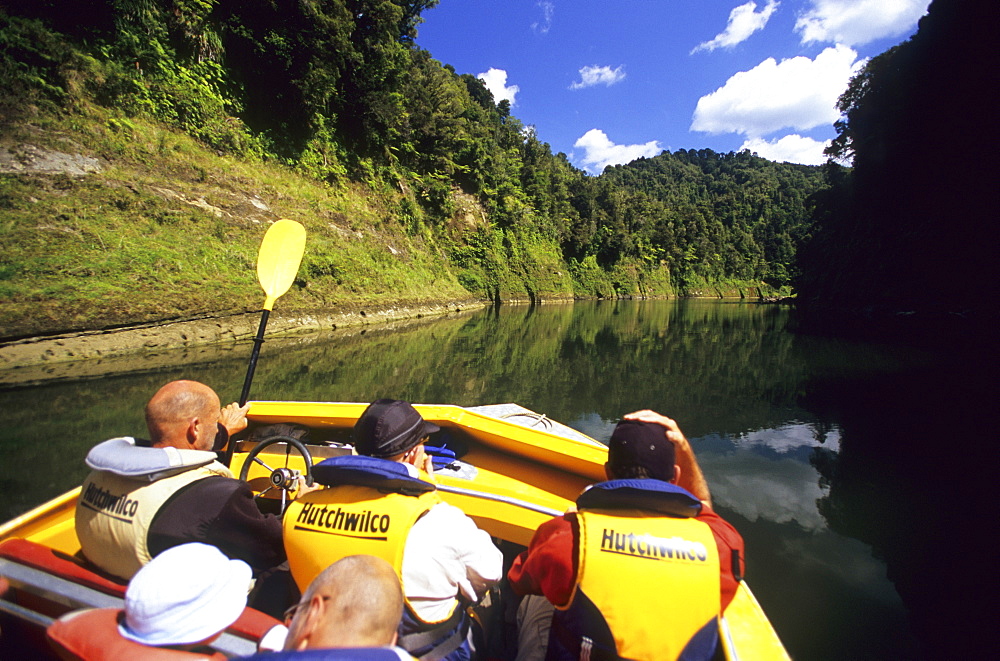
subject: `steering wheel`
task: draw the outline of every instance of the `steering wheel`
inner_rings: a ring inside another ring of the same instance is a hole
[[[251,464],[255,462],[271,472],[269,486],[254,497],[255,501],[269,491],[276,488],[281,490],[281,503],[280,514],[283,514],[287,506],[286,496],[292,489],[301,473],[297,470],[288,468],[288,459],[292,446],[302,455],[305,465],[305,481],[307,486],[312,486],[314,482],[312,472],[312,459],[311,454],[305,444],[293,437],[282,435],[275,435],[260,441],[249,453],[240,471],[239,480],[247,482]],[[287,443],[285,466],[276,469],[269,466],[257,456],[266,448],[281,442]]]

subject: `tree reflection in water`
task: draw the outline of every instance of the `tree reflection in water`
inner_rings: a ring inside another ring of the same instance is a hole
[[[927,658],[988,658],[999,646],[990,640],[995,622],[995,580],[989,567],[993,558],[989,529],[996,527],[996,509],[988,486],[995,482],[995,452],[996,370],[989,353],[977,356],[949,356],[934,366],[873,376],[862,380],[839,380],[822,383],[811,389],[806,405],[838,419],[842,430],[841,449],[836,455],[816,454],[813,462],[830,489],[818,507],[833,530],[871,545],[874,553],[886,562],[888,575],[908,608],[911,626],[919,635]]]
[[[268,342],[263,347],[250,399],[364,401],[388,395],[417,402],[471,405],[514,401],[601,439],[608,438],[617,418],[631,409],[652,408],[677,418],[696,447],[720,512],[737,526],[748,542],[748,580],[795,659],[903,659],[917,656],[914,634],[932,657],[946,657],[942,644],[975,639],[969,629],[977,620],[971,596],[990,582],[988,563],[978,586],[964,541],[971,537],[988,459],[981,392],[963,368],[942,369],[940,355],[906,348],[794,335],[785,308],[724,301],[606,301],[492,309],[390,329],[350,330]],[[79,483],[85,473],[82,458],[94,443],[116,435],[145,434],[141,407],[163,381],[191,377],[216,387],[225,402],[238,397],[250,346],[243,352],[224,346],[217,356],[179,352],[167,368],[0,389],[0,486],[6,493],[0,512],[5,520]]]

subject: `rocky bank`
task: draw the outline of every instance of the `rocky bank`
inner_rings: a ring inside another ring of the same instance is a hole
[[[244,352],[248,357],[260,322],[260,313],[244,314],[177,321],[98,331],[87,331],[21,339],[0,344],[0,384],[22,384],[61,378],[88,378],[116,372],[149,369],[182,361],[197,361],[199,354],[215,356],[228,351]],[[331,332],[369,327],[394,327],[483,308],[485,303],[476,299],[409,307],[360,308],[348,312],[286,313],[275,311],[270,315],[265,337],[292,341]]]

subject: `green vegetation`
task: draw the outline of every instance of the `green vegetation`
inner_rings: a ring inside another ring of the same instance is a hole
[[[454,299],[537,300],[548,298],[682,295],[699,291],[787,291],[795,272],[794,251],[811,232],[809,199],[824,186],[819,168],[772,163],[753,155],[680,150],[587,176],[535,136],[472,75],[458,75],[413,44],[421,12],[437,0],[272,0],[268,3],[225,0],[35,0],[0,9],[0,146],[26,162],[32,148],[98,158],[103,169],[84,175],[0,174],[0,338],[248,310],[260,305],[252,267],[256,248],[268,223],[282,216],[301,221],[310,233],[303,268],[282,307],[305,310],[378,304],[393,305]]]
[[[872,59],[851,83],[839,102],[846,119],[836,125],[839,135],[827,153],[838,159],[854,158],[852,171],[833,164],[826,166],[830,188],[817,196],[816,235],[801,254],[803,274],[798,283],[799,305],[808,320],[829,330],[834,322],[842,329],[870,327],[895,330],[929,330],[932,335],[952,326],[966,333],[975,321],[991,339],[995,316],[993,303],[1000,287],[996,274],[998,243],[995,229],[1000,193],[992,156],[999,147],[992,100],[981,92],[999,83],[1000,55],[989,40],[989,27],[996,19],[996,3],[981,0],[953,3],[936,0],[912,39]]]
[[[792,164],[776,164],[746,152],[717,154],[709,150],[681,150],[607,169],[603,176],[612,191],[623,188],[632,193],[632,199],[622,202],[626,209],[612,216],[616,222],[605,225],[615,239],[608,241],[607,251],[617,242],[646,260],[661,259],[668,263],[680,288],[706,287],[714,283],[765,282],[777,288],[789,285],[795,273],[795,254],[800,243],[809,236],[811,204],[809,196],[821,187],[822,176],[819,168]],[[638,228],[621,223],[631,217],[642,219]]]

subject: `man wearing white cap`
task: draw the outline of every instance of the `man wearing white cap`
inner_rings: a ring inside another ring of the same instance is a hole
[[[116,609],[93,609],[72,613],[57,620],[47,631],[48,640],[64,659],[83,659],[87,661],[110,661],[123,658],[216,658],[217,654],[208,645],[239,618],[245,608],[252,579],[250,567],[244,561],[230,559],[212,545],[189,543],[166,550],[137,572],[127,587],[123,613]],[[144,653],[137,643],[155,649]]]
[[[244,561],[230,559],[213,546],[199,543],[189,543],[166,550],[141,569],[133,578],[126,591],[124,621],[119,624],[119,633],[127,639],[147,645],[190,649],[209,643],[238,618],[245,608],[252,578],[250,567]]]

